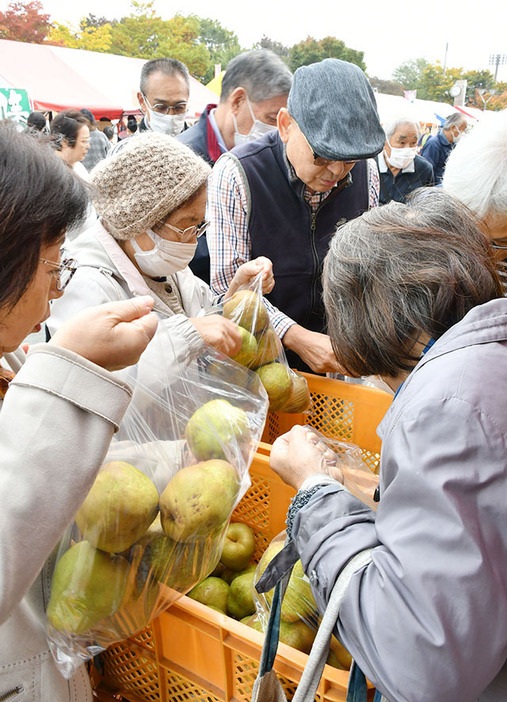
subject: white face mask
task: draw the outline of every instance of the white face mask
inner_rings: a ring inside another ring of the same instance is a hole
[[[186,113],[179,115],[163,115],[155,112],[146,105],[146,108],[150,116],[149,125],[153,131],[166,134],[172,136],[176,136],[183,130],[185,121]]]
[[[253,122],[252,126],[248,134],[245,135],[238,132],[237,122],[235,115],[232,115],[235,130],[234,135],[234,145],[236,146],[258,139],[268,132],[276,129],[276,126],[269,125],[255,118],[248,96],[246,96],[247,103]]]
[[[463,132],[456,128],[456,132],[453,132],[453,143],[455,144],[459,142],[459,141],[462,137],[464,133],[465,132]]]
[[[398,169],[404,169],[413,161],[417,153],[417,147],[406,147],[404,148],[392,147],[388,139],[387,142],[391,148],[391,155],[388,157],[386,153],[386,158],[392,167]]]
[[[135,253],[134,252],[135,259],[140,269],[147,275],[151,277],[167,277],[185,268],[194,256],[197,245],[197,241],[193,243],[186,243],[170,241],[162,238],[150,228],[146,233],[155,244],[154,248],[144,252],[139,246],[135,238],[131,240]]]

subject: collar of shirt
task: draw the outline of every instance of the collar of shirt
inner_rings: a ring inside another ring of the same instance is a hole
[[[340,181],[331,189],[324,192],[311,192],[304,183],[304,191],[303,195],[306,202],[309,204],[313,211],[317,210],[321,204],[340,183]],[[293,166],[287,157],[286,150],[286,146],[284,143],[283,148],[283,154],[288,170],[290,179],[293,183],[302,182],[298,177]],[[352,182],[352,177],[350,171],[346,177],[348,185]]]
[[[221,152],[224,153],[228,151],[220,131],[216,122],[215,113],[215,109],[210,110],[208,117],[209,120],[217,139]]]
[[[378,154],[378,167],[380,173],[386,173],[388,170],[388,166],[386,160],[384,156],[384,150]],[[415,172],[415,159],[413,159],[408,166],[400,170],[404,173],[411,173]]]

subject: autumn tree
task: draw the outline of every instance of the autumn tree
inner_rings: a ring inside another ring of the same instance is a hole
[[[199,43],[205,46],[208,52],[209,58],[209,65],[207,70],[203,77],[203,82],[208,83],[214,76],[214,66],[219,63],[224,70],[230,60],[243,51],[239,43],[237,35],[233,32],[223,27],[217,20],[213,20],[209,18],[199,19]]]
[[[5,12],[0,12],[0,38],[17,41],[32,43],[42,43],[48,34],[51,28],[51,22],[50,15],[44,13],[42,3],[37,0],[25,3],[21,2],[11,2]]]
[[[326,58],[336,58],[356,64],[365,72],[366,66],[364,62],[364,52],[354,50],[347,47],[344,42],[334,37],[330,36],[318,41],[311,37],[291,47],[289,51],[289,67],[294,72],[298,67],[321,61]]]

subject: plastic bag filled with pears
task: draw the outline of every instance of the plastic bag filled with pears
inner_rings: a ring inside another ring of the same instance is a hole
[[[288,413],[309,413],[312,407],[311,399],[306,378],[289,367],[283,346],[270,321],[267,307],[262,294],[262,277],[260,273],[249,286],[243,286],[221,304],[223,315],[238,325],[242,340],[241,348],[233,358],[237,363],[254,371],[262,381],[269,398],[269,410]],[[216,313],[218,308],[214,307],[209,313]]]
[[[262,433],[268,409],[267,393],[254,373],[242,368],[245,378],[237,376],[237,364],[208,346],[200,347],[199,356],[179,352],[161,323],[158,331],[137,365],[125,370],[123,377],[135,391],[129,407],[93,485],[60,544],[47,609],[47,635],[52,653],[63,676],[69,678],[78,665],[112,644],[141,630],[161,611],[211,573],[217,565],[232,512],[250,485],[248,470]],[[172,347],[170,364],[166,361],[167,349]]]
[[[299,559],[293,567],[281,607],[280,641],[301,650],[305,653],[309,653],[316,635],[320,621],[320,616],[312,592],[310,582],[303,570],[302,564]],[[327,474],[326,463],[339,467],[343,474],[345,487],[359,499],[373,509],[377,508],[373,496],[379,477],[374,475],[365,462],[363,452],[357,445],[327,437],[307,425],[306,429],[308,440],[320,448],[322,459],[322,472]],[[266,631],[274,590],[259,594],[254,587],[253,597],[257,613],[246,623],[261,631]],[[284,530],[272,540],[264,552],[256,569],[254,581],[256,584],[270,562],[284,547],[287,535]],[[351,655],[333,635],[327,662],[337,668],[349,669],[351,664]]]

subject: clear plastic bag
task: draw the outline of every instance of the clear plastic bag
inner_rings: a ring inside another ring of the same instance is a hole
[[[248,287],[243,286],[221,305],[223,315],[238,325],[242,338],[242,345],[239,352],[232,358],[238,363],[254,371],[259,376],[268,394],[270,411],[297,413],[307,413],[311,411],[312,405],[307,382],[305,378],[289,367],[283,346],[271,323],[262,293],[262,279],[260,273]],[[216,313],[218,308],[213,308],[210,312]]]
[[[166,360],[172,340],[161,327],[139,363],[125,372],[135,393],[94,484],[60,544],[47,611],[47,635],[52,653],[64,677],[70,677],[78,665],[115,642],[140,631],[162,610],[212,572],[218,562],[232,512],[250,484],[248,470],[263,430],[267,412],[267,396],[256,374],[244,368],[238,382],[237,365],[207,345],[198,355],[182,359],[173,351],[170,365]]]
[[[282,602],[281,611],[279,641],[308,654],[310,651],[318,629],[321,617],[311,590],[311,586],[308,578],[305,574],[300,559],[294,565]],[[265,632],[267,628],[274,590],[260,594],[254,588],[254,597],[257,613],[246,622],[252,628]],[[286,534],[284,530],[272,540],[265,551],[256,569],[255,582],[259,579],[270,561],[282,550],[286,540]],[[328,663],[340,669],[349,669],[351,664],[351,656],[339,641],[333,636],[331,642]]]

